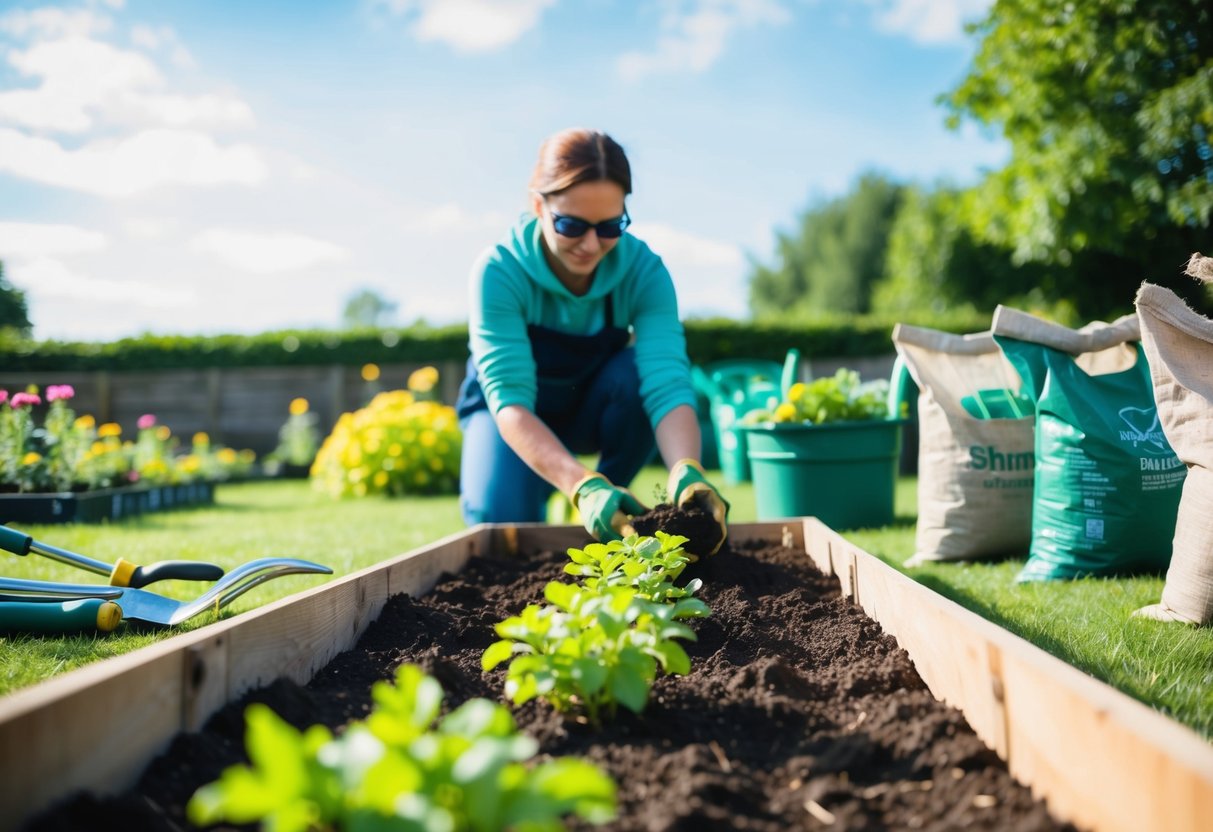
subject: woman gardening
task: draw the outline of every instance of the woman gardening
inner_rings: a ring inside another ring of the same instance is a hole
[[[603,132],[570,128],[544,141],[530,183],[530,209],[501,242],[482,255],[471,270],[469,329],[471,355],[457,405],[462,430],[461,507],[466,523],[542,521],[547,498],[556,487],[579,509],[586,529],[600,542],[618,538],[629,517],[648,511],[626,488],[657,447],[669,471],[668,496],[676,506],[697,503],[711,513],[725,535],[728,506],[698,464],[701,442],[685,343],[673,282],[660,258],[626,230],[630,221],[624,203],[632,188],[630,167],[622,147]],[[574,455],[599,454],[598,471],[589,471]]]

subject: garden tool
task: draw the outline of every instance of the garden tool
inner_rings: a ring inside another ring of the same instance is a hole
[[[108,577],[112,586],[140,588],[156,581],[171,579],[203,581],[215,581],[223,576],[224,570],[217,565],[205,562],[177,560],[157,562],[148,566],[140,566],[120,558],[113,565],[73,552],[43,543],[14,529],[0,525],[0,547],[16,555],[23,556],[32,553]]]
[[[89,626],[81,621],[90,613],[95,617],[98,629],[105,630],[101,618],[106,612],[97,605],[73,606],[74,602],[84,599],[106,601],[116,604],[121,609],[121,618],[159,626],[177,625],[207,610],[218,610],[249,590],[273,578],[290,574],[332,574],[331,568],[305,560],[290,558],[261,558],[246,563],[230,571],[199,597],[190,601],[173,600],[146,590],[129,587],[107,587],[0,577],[0,629],[18,630],[27,629],[43,631],[80,629]]]

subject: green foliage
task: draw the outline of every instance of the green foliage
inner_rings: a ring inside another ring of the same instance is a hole
[[[104,343],[40,341],[0,338],[0,361],[9,371],[88,370],[138,370],[219,367],[340,365],[360,367],[368,363],[418,363],[447,360],[467,360],[467,326],[458,325],[436,328],[418,324],[407,328],[342,332],[319,330],[287,330],[251,335],[187,336],[147,335]]]
[[[965,204],[972,197],[953,188],[942,186],[930,191],[917,187],[908,187],[890,233],[885,277],[874,288],[873,307],[877,312],[902,318],[924,314],[939,314],[947,310],[967,310],[985,322],[981,329],[987,328],[994,310],[999,303],[1026,310],[1070,326],[1081,325],[1075,304],[1064,297],[1070,277],[1063,266],[1030,262],[1016,265],[1010,251],[988,243],[978,242],[964,224]],[[1119,300],[1131,303],[1131,297]]]
[[[864,313],[869,311],[871,287],[882,276],[888,233],[901,197],[901,187],[874,173],[866,173],[848,194],[809,209],[802,215],[796,233],[778,236],[776,262],[773,266],[757,266],[751,278],[750,307],[758,320],[811,317],[820,312]]]
[[[350,295],[346,302],[342,316],[343,325],[348,329],[370,329],[380,327],[395,314],[399,304],[387,300],[372,289],[364,288]]]
[[[537,753],[537,742],[519,732],[508,709],[483,699],[471,699],[439,720],[443,694],[440,684],[414,665],[401,666],[394,685],[378,682],[371,691],[376,706],[363,722],[353,722],[337,739],[322,725],[299,732],[261,704],[248,708],[246,745],[251,765],[229,767],[217,781],[198,789],[186,809],[194,824],[263,822],[264,827],[282,832],[322,829],[389,829],[422,832],[494,832],[498,830],[563,830],[562,817],[571,814],[596,824],[614,817],[616,785],[592,763],[565,757],[531,766],[523,765]]]
[[[508,659],[505,693],[517,705],[541,696],[562,713],[583,713],[593,725],[599,724],[603,715],[613,717],[619,704],[638,714],[645,707],[658,666],[667,673],[684,674],[690,671],[690,659],[675,639],[695,640],[695,633],[679,619],[708,615],[707,605],[695,598],[683,598],[669,605],[644,599],[635,588],[620,586],[604,587],[598,591],[553,580],[544,589],[548,605],[529,604],[519,616],[512,616],[494,627],[502,639],[489,647],[482,656],[482,666],[487,672]]]
[[[968,76],[947,98],[953,126],[965,117],[1000,130],[1011,146],[1010,161],[979,184],[962,208],[964,222],[976,239],[1013,250],[1016,262],[1038,261],[1067,267],[1058,290],[1078,303],[1084,314],[1109,306],[1109,296],[1126,309],[1140,280],[1177,283],[1184,258],[1206,241],[1213,207],[1213,7],[1203,0],[997,0],[975,31],[982,39]]]
[[[482,656],[482,666],[487,672],[508,660],[505,693],[517,705],[541,696],[561,713],[583,714],[596,726],[604,715],[613,717],[619,704],[638,714],[645,706],[658,668],[667,673],[687,674],[691,661],[676,639],[695,640],[695,634],[681,619],[710,616],[710,609],[692,594],[702,585],[698,579],[678,588],[674,583],[689,561],[682,548],[687,538],[658,531],[654,537],[632,534],[623,540],[569,549],[565,572],[583,577],[581,586],[552,581],[543,590],[548,605],[533,604],[494,627],[501,639],[490,646]]]
[[[28,316],[28,306],[24,292],[11,285],[4,276],[3,262],[0,262],[0,331],[9,330],[19,338],[27,337],[31,333],[32,325]]]
[[[572,562],[564,566],[565,573],[580,577],[583,585],[590,590],[599,591],[611,586],[629,586],[636,589],[641,598],[661,603],[693,595],[703,583],[698,579],[693,579],[681,588],[674,583],[690,561],[682,547],[687,538],[657,530],[653,537],[632,534],[621,540],[589,544],[583,549],[571,548],[566,552]]]
[[[806,383],[796,383],[789,388],[786,398],[772,409],[751,411],[741,420],[745,424],[779,423],[798,424],[821,424],[852,421],[866,421],[889,418],[888,395],[888,381],[881,379],[861,384],[858,372],[841,367],[832,377],[821,377]]]

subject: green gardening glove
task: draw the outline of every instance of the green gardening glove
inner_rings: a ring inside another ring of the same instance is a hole
[[[697,505],[712,515],[721,530],[720,542],[708,554],[715,554],[723,544],[727,536],[727,517],[730,506],[713,485],[709,482],[703,469],[697,461],[688,458],[681,460],[671,467],[667,485],[667,491],[669,498],[675,506],[682,508],[692,505]]]
[[[602,474],[594,473],[581,480],[574,488],[570,496],[571,501],[581,514],[583,525],[596,540],[603,542],[622,538],[624,526],[628,524],[631,516],[645,513],[647,509],[627,490],[614,485]]]

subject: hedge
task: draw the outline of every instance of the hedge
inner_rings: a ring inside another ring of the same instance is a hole
[[[103,343],[34,341],[8,334],[0,335],[0,368],[9,372],[30,371],[133,370],[252,366],[290,366],[419,363],[467,359],[467,325],[436,327],[417,325],[406,328],[343,331],[323,330],[286,330],[253,335],[173,336],[148,335]],[[720,319],[691,319],[685,323],[690,358],[697,365],[732,357],[781,360],[793,346],[805,356],[849,357],[890,354],[893,319],[868,316],[856,316],[795,323],[759,323]],[[952,332],[972,332],[988,327],[988,320],[956,315],[911,322]]]

